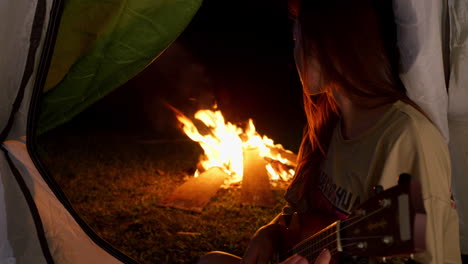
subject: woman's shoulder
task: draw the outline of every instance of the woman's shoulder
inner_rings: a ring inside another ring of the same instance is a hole
[[[382,148],[379,148],[380,161],[384,164],[380,172],[382,185],[386,187],[393,186],[395,182],[395,175],[399,175],[404,172],[409,174],[420,180],[423,185],[424,198],[435,196],[449,199],[450,181],[450,160],[447,142],[438,129],[426,116],[417,109],[410,105],[403,102],[396,102],[393,107],[392,119],[388,124],[384,133],[381,138]]]
[[[435,128],[432,122],[420,111],[411,105],[402,101],[398,101],[394,103],[393,107],[395,111],[401,122],[406,123],[409,127],[407,128],[420,129],[431,128]]]
[[[413,143],[436,143],[446,145],[446,141],[436,126],[420,111],[411,105],[401,101],[397,101],[392,107],[393,111],[391,117],[388,121],[385,127],[385,132],[383,133],[390,141],[409,140]]]

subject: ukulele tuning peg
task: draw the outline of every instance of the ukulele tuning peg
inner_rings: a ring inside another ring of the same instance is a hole
[[[374,194],[377,195],[379,194],[384,190],[383,186],[379,185],[375,185],[373,188]]]
[[[410,183],[411,181],[411,175],[407,173],[403,173],[399,175],[398,183],[399,185],[404,184]]]
[[[382,240],[382,241],[384,244],[389,245],[393,243],[394,241],[393,237],[391,236],[384,236]]]
[[[358,242],[357,245],[358,248],[363,250],[367,248],[368,244],[367,246],[367,242],[363,241],[364,242]]]

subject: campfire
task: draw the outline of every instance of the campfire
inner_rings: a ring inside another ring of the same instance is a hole
[[[286,149],[280,144],[274,144],[274,141],[266,136],[262,136],[257,132],[252,119],[249,119],[246,128],[244,129],[226,121],[220,110],[210,110],[206,109],[197,111],[194,116],[195,120],[201,121],[201,125],[197,127],[192,120],[179,111],[175,109],[177,118],[182,126],[183,130],[188,137],[194,141],[199,143],[204,152],[199,161],[200,165],[194,176],[196,177],[202,172],[214,167],[222,168],[230,177],[225,181],[225,186],[241,182],[244,172],[244,159],[246,151],[255,152],[266,161],[265,169],[269,175],[269,179],[273,181],[281,180],[286,181],[290,180],[294,175],[294,168],[296,165],[296,155],[292,152]]]
[[[184,133],[192,140],[199,143],[204,152],[201,156],[194,175],[195,181],[187,182],[173,193],[173,197],[164,202],[164,205],[191,210],[200,211],[219,187],[227,188],[240,184],[242,189],[241,198],[242,203],[264,206],[272,206],[274,199],[269,186],[278,182],[287,182],[294,176],[296,163],[296,155],[279,144],[275,144],[273,140],[265,135],[261,136],[256,130],[253,120],[249,119],[244,129],[226,121],[221,111],[217,109],[205,109],[197,111],[192,120],[174,107],[169,107],[174,111]],[[207,196],[209,192],[211,194],[207,200],[194,206],[191,200],[200,200],[201,195]],[[208,192],[206,185],[210,185],[214,187]],[[205,190],[200,191],[200,186],[204,186]],[[194,186],[196,190],[187,191]],[[187,192],[192,193],[187,196]]]

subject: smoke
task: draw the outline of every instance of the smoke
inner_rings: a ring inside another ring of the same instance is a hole
[[[140,121],[147,125],[152,131],[161,136],[172,136],[180,132],[177,126],[177,121],[172,110],[167,108],[168,104],[173,106],[185,113],[191,114],[202,108],[211,108],[215,102],[213,87],[213,83],[209,77],[205,66],[191,54],[184,45],[176,41],[169,47],[150,65],[129,84],[137,90],[139,99],[136,107],[138,112],[140,112]]]

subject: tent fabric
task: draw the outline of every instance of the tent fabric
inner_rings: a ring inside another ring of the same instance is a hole
[[[1,100],[0,107],[0,131],[3,131],[8,122],[8,120],[12,111],[12,107],[19,90],[27,60],[30,43],[30,36],[36,8],[37,1],[21,0],[16,1],[0,1],[0,17],[2,21],[0,24],[0,35],[5,40],[0,42],[0,49],[2,52],[2,56],[0,60],[0,90],[0,96]]]
[[[4,152],[0,150],[0,174],[2,178],[0,185],[1,204],[0,209],[0,225],[0,263],[29,263],[46,264],[47,262],[42,250],[40,240],[36,228],[34,219],[27,202],[14,176],[8,163]]]
[[[460,230],[461,250],[463,254],[468,254],[468,193],[465,189],[468,184],[468,1],[458,0],[449,0],[448,5],[450,28],[450,70],[451,68],[449,83],[449,105],[448,112],[450,135],[450,149],[452,160],[453,191],[459,214],[460,222]]]
[[[7,223],[6,212],[7,210],[5,200],[5,189],[3,181],[0,181],[0,198],[0,215],[0,263],[14,263],[15,260],[12,247],[8,239],[8,233],[12,233],[7,230]],[[0,153],[0,175],[5,175],[9,174],[9,169],[7,165],[6,160],[4,157],[4,153]],[[17,204],[21,205],[21,200],[20,202],[19,198]],[[22,217],[25,219],[30,219],[32,218]]]
[[[54,53],[45,89],[46,93],[43,102],[38,132],[42,133],[66,122],[98,100],[133,77],[158,56],[186,27],[201,4],[202,0],[110,0],[106,1],[84,0],[67,0],[65,6]]]
[[[31,1],[15,0],[15,1],[0,1],[0,32],[3,36],[7,36],[7,41],[0,42],[0,47],[6,56],[2,56],[0,63],[0,86],[0,131],[7,136],[7,141],[0,142],[1,149],[0,154],[0,263],[120,263],[122,262],[103,249],[102,244],[98,245],[83,230],[48,186],[30,158],[25,142],[11,140],[27,134],[28,128],[29,109],[36,81],[39,77],[38,71],[49,23],[50,15],[53,11],[52,6],[60,1],[45,0]],[[37,6],[42,6],[43,15],[40,28],[33,28],[33,21],[37,14]],[[14,109],[13,105],[17,100],[19,104],[19,109]],[[13,120],[12,126],[6,129],[6,124]],[[135,263],[128,258],[122,258],[128,263]],[[26,69],[32,69],[31,73]]]
[[[22,87],[25,93],[24,98],[29,99],[33,89],[32,83],[34,71],[28,77],[26,71],[27,61],[34,68],[35,63],[38,59],[41,49],[40,45],[34,54],[30,54],[31,40],[33,25],[40,4],[45,5],[45,15],[42,19],[43,25],[47,24],[51,5],[45,1],[15,0],[17,1],[0,1],[0,35],[4,37],[4,41],[0,42],[0,49],[3,55],[0,61],[0,88],[0,134],[7,136],[14,134],[25,135],[27,114],[24,110],[29,104],[29,100],[23,101],[22,108],[16,115],[12,116],[13,106]],[[0,263],[46,263],[35,228],[35,224],[26,200],[15,181],[14,176],[3,152],[0,153]],[[10,132],[6,130],[10,120],[14,122]],[[19,218],[22,224],[12,228],[11,223],[17,222]],[[41,28],[36,28],[34,35],[45,31]],[[19,118],[23,121],[18,123]],[[34,56],[36,60],[31,60]]]
[[[63,206],[44,180],[32,161],[27,150],[25,142],[18,140],[9,140],[3,144],[23,177],[26,184],[32,195],[39,212],[45,232],[45,236],[52,256],[55,263],[101,263],[105,264],[118,263],[122,263],[95,244],[87,235]],[[20,229],[24,224],[20,221],[16,221],[10,224],[9,228]],[[8,212],[16,217],[16,212]],[[20,262],[23,263],[35,263],[33,262]]]
[[[460,249],[463,254],[468,254],[468,194],[466,190],[468,183],[467,175],[468,169],[468,121],[461,121],[449,120],[450,136],[451,139],[449,146],[451,158],[452,170],[452,188],[459,216],[460,232]]]
[[[403,71],[400,76],[407,89],[408,96],[420,106],[437,126],[447,141],[449,138],[447,113],[448,105],[448,98],[446,86],[444,59],[444,48],[443,37],[446,32],[444,31],[446,23],[444,19],[446,7],[446,2],[439,0],[394,0],[395,19],[397,24],[397,32],[398,46],[400,50],[402,63],[401,67]]]
[[[468,19],[468,1],[458,0],[449,0],[449,8],[450,26],[451,30],[450,35],[450,67],[451,71],[449,85],[449,119],[467,122],[468,120],[468,104],[467,100],[468,96]]]

